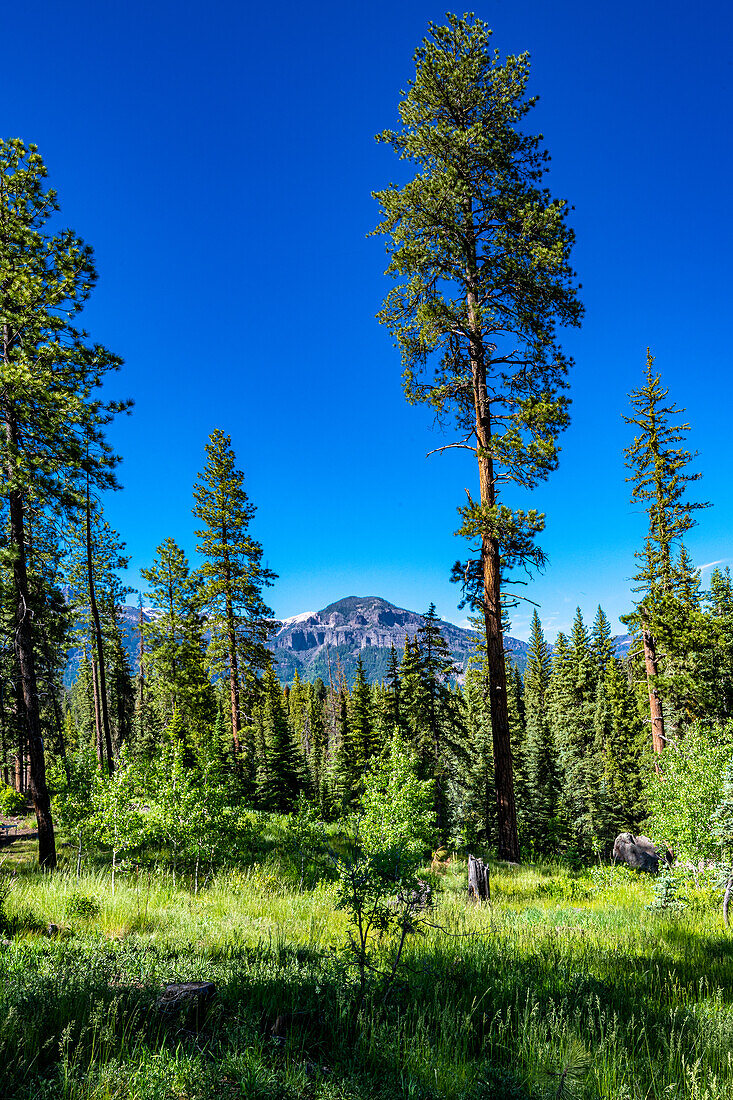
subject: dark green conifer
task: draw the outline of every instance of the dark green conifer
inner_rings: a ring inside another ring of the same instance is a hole
[[[539,617],[535,608],[532,621],[528,659],[524,680],[527,738],[526,764],[527,780],[527,831],[526,844],[542,855],[556,854],[560,838],[560,782],[556,743],[554,738],[550,712],[550,685],[552,660]]]
[[[602,764],[602,795],[606,814],[605,829],[597,829],[609,850],[615,835],[622,831],[639,832],[646,812],[643,800],[642,774],[645,733],[634,692],[628,678],[619,661],[612,657],[606,668],[603,686],[605,710],[603,724],[603,739],[600,748]]]
[[[614,655],[613,639],[611,627],[608,618],[599,604],[591,631],[591,647],[598,671],[598,676],[602,678],[610,660]]]
[[[375,731],[375,716],[373,712],[370,687],[366,681],[362,657],[358,654],[355,679],[350,692],[349,725],[351,736],[353,740],[359,768],[362,774],[370,764],[377,751]]]
[[[332,791],[336,812],[346,812],[354,806],[361,790],[363,771],[359,745],[352,729],[348,693],[343,683],[335,699],[337,720],[337,743],[332,759]]]
[[[648,515],[648,528],[643,550],[635,554],[640,566],[635,578],[638,597],[634,611],[621,620],[641,635],[650,708],[652,748],[656,756],[662,755],[665,742],[665,717],[671,717],[673,727],[679,726],[680,714],[674,714],[675,706],[664,700],[664,690],[674,693],[674,667],[665,668],[665,658],[659,658],[658,650],[668,653],[689,649],[692,638],[680,638],[680,629],[686,617],[679,601],[673,554],[695,522],[693,512],[708,505],[687,499],[687,487],[702,476],[687,470],[695,456],[683,446],[690,424],[675,422],[684,410],[664,405],[669,391],[662,387],[660,374],[653,371],[654,359],[647,348],[645,384],[630,395],[633,415],[623,418],[639,432],[625,453],[633,485],[631,502],[644,504]],[[683,632],[691,633],[688,622]],[[681,694],[690,693],[686,684]],[[665,683],[660,678],[660,674],[667,674]],[[673,712],[665,716],[665,706]],[[658,645],[664,635],[664,646]]]
[[[261,745],[265,755],[261,772],[259,799],[263,807],[274,812],[287,813],[294,808],[302,786],[302,768],[289,726],[282,687],[273,670],[270,666],[263,674],[260,687],[261,692],[260,703]]]
[[[194,746],[203,726],[215,719],[216,707],[213,690],[206,674],[202,616],[200,609],[200,581],[190,570],[187,556],[171,537],[158,546],[157,557],[150,568],[141,570],[141,575],[148,583],[148,600],[160,612],[144,624],[148,662],[148,687],[164,726],[168,725],[177,713]]]

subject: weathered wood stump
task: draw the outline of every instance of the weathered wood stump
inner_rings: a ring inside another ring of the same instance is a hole
[[[489,867],[481,859],[469,854],[468,859],[468,897],[475,901],[490,901]]]
[[[210,1003],[216,993],[215,983],[203,981],[192,981],[194,982],[172,983],[165,986],[156,1003],[157,1009],[164,1015],[170,1017],[184,1017],[199,1026],[203,1019]]]

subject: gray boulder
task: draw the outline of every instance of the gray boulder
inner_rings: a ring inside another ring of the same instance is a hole
[[[614,860],[625,863],[633,869],[653,874],[657,874],[659,870],[659,853],[654,845],[648,837],[642,836],[635,837],[632,833],[621,833],[615,840],[612,854]]]

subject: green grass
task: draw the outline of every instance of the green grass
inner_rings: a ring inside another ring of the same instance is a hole
[[[159,871],[128,872],[112,897],[106,870],[76,878],[70,872],[42,876],[21,861],[6,907],[6,932],[0,948],[0,1098],[36,1098],[263,1098],[464,1098],[468,1100],[544,1100],[555,1096],[563,1069],[579,1100],[729,1100],[733,1095],[733,939],[722,930],[718,897],[711,888],[686,886],[687,908],[678,914],[651,912],[652,882],[621,869],[572,874],[558,867],[493,868],[491,907],[466,905],[464,865],[454,863],[443,877],[433,920],[444,930],[428,929],[410,942],[400,980],[385,1007],[376,985],[357,1018],[354,1007],[356,980],[343,949],[347,917],[333,910],[334,887],[326,882],[303,894],[286,887],[274,862],[222,874],[196,897]],[[155,999],[164,982],[191,979],[214,980],[219,994],[200,1032],[187,1021],[165,1021],[155,1009]],[[294,1010],[312,1014],[282,1042],[268,1032],[277,1016]]]

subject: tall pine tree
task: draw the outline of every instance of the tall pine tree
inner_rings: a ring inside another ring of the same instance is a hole
[[[58,209],[56,194],[45,185],[46,169],[36,147],[14,139],[0,142],[0,333],[1,349],[0,406],[0,493],[7,507],[10,537],[6,557],[12,577],[15,622],[14,643],[18,667],[19,701],[30,763],[30,791],[38,823],[39,861],[45,869],[56,866],[55,842],[46,777],[44,734],[39,706],[37,614],[28,578],[26,521],[29,498],[42,501],[49,510],[68,513],[81,503],[74,483],[87,474],[98,487],[114,487],[114,456],[104,438],[104,427],[125,404],[101,400],[98,391],[106,375],[119,367],[121,361],[74,326],[73,321],[87,300],[97,278],[91,249],[69,229],[51,233],[48,222]]]
[[[503,575],[512,565],[537,563],[543,557],[533,541],[545,522],[539,513],[510,507],[499,495],[509,481],[530,490],[557,465],[557,436],[568,422],[567,403],[562,393],[569,361],[559,345],[555,325],[578,325],[581,313],[569,259],[574,237],[566,222],[567,206],[541,187],[547,159],[539,137],[526,133],[523,121],[536,100],[526,95],[530,61],[526,54],[501,61],[490,45],[491,31],[479,18],[449,16],[447,26],[430,25],[429,34],[415,53],[416,71],[400,105],[402,128],[378,136],[417,171],[403,187],[392,186],[376,194],[384,216],[377,232],[388,235],[389,272],[398,282],[387,297],[379,319],[389,327],[402,351],[407,400],[428,402],[443,421],[453,420],[461,437],[453,444],[474,453],[478,468],[480,498],[461,508],[461,533],[477,547],[478,561],[458,573],[468,578],[472,602],[482,611],[489,666],[499,848],[499,857],[515,860],[519,857],[501,614]]]
[[[195,532],[199,541],[198,549],[204,559],[199,573],[202,579],[201,598],[211,636],[208,652],[209,662],[214,671],[224,674],[229,682],[233,751],[238,754],[242,723],[240,689],[243,672],[252,675],[267,667],[270,659],[266,643],[273,629],[273,613],[263,600],[262,590],[276,580],[276,575],[262,563],[263,548],[252,536],[249,529],[255,510],[244,488],[244,474],[237,468],[230,436],[216,428],[206,446],[207,462],[194,487],[194,514],[202,526]]]

